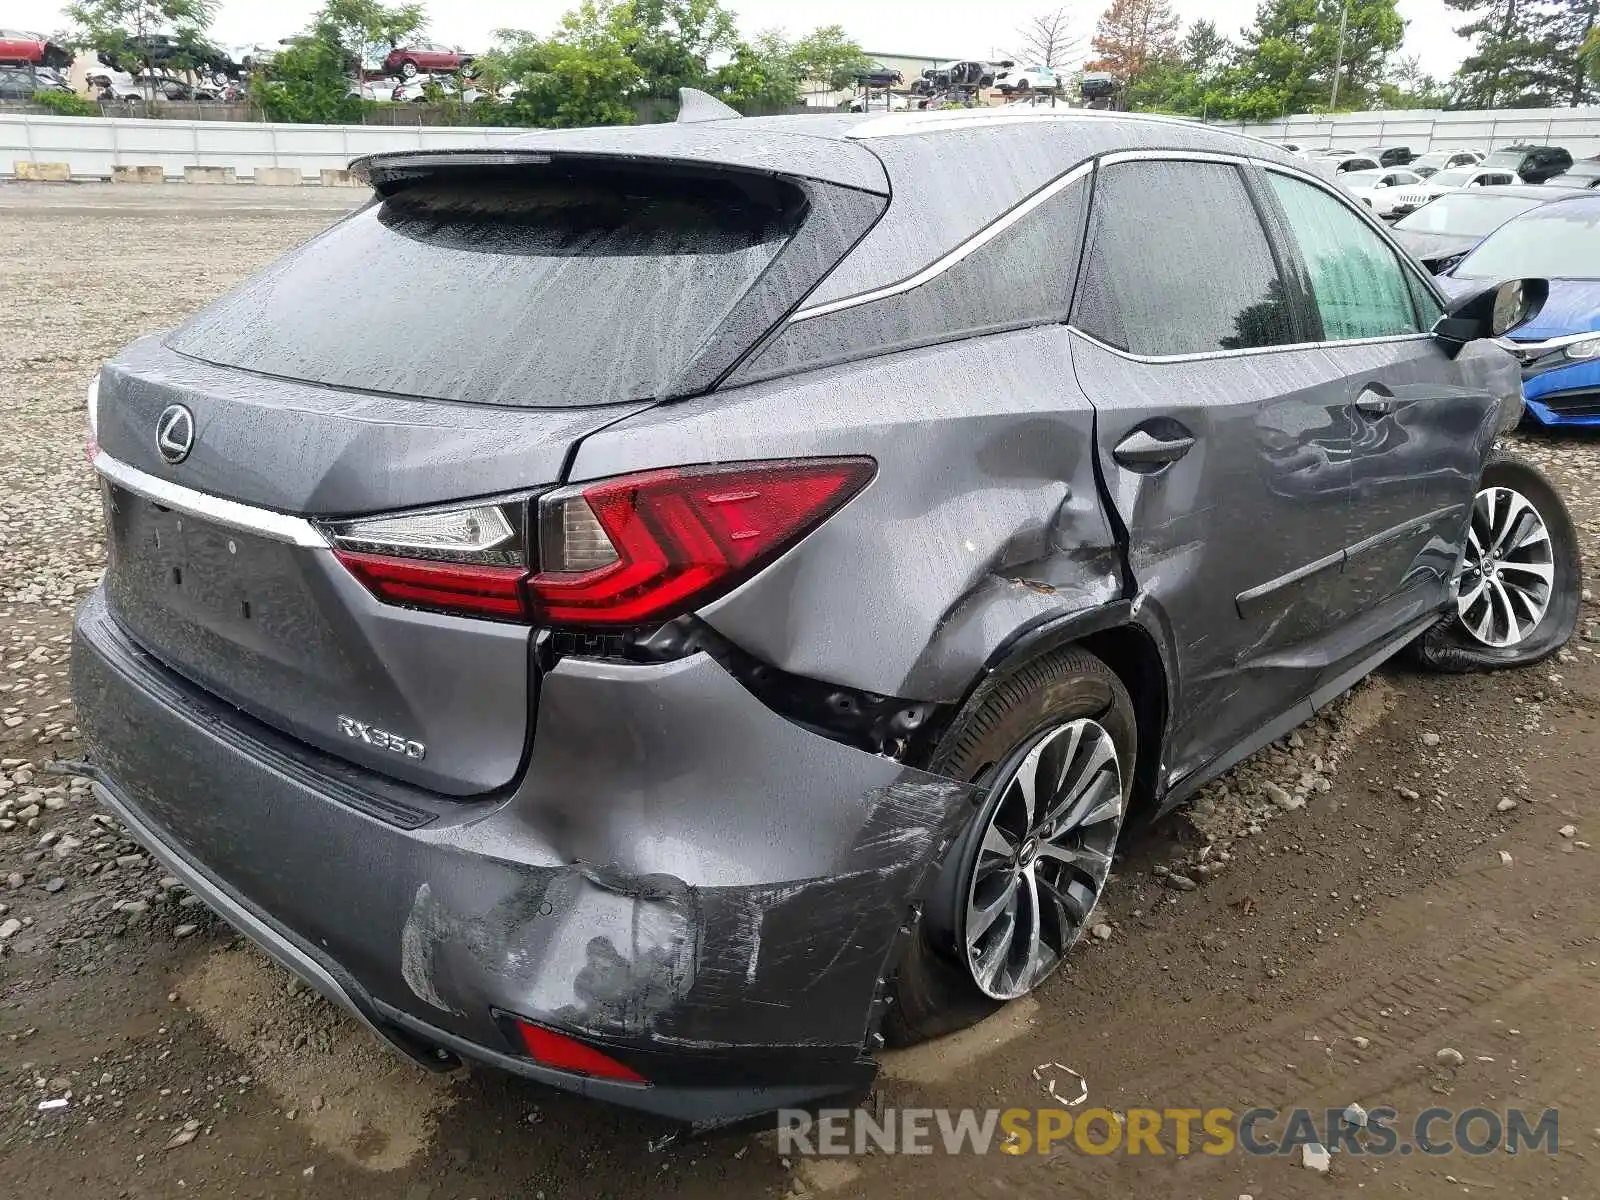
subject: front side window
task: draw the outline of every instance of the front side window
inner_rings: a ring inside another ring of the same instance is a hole
[[[1418,321],[1402,266],[1394,252],[1369,226],[1335,197],[1306,182],[1269,172],[1272,188],[1282,205],[1308,271],[1326,340],[1336,341],[1420,332]]]
[[[1295,340],[1291,310],[1268,241],[1238,170],[1231,165],[1180,161],[1124,162],[1101,169],[1096,184],[1091,232],[1074,323],[1086,333],[1115,348],[1137,354],[1175,355],[1282,345]]]

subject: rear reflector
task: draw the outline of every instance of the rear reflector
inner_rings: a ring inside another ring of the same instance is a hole
[[[567,1036],[516,1018],[512,1018],[528,1055],[538,1064],[555,1070],[631,1083],[648,1083],[643,1076],[600,1051]]]
[[[870,459],[814,459],[645,472],[546,495],[540,502],[541,571],[528,581],[540,620],[553,625],[642,625],[667,619],[723,593],[764,566],[839,509],[869,481],[876,467]]]
[[[528,616],[522,584],[528,572],[522,567],[490,566],[394,557],[339,549],[334,552],[337,559],[377,598],[393,604],[463,615],[524,621]]]

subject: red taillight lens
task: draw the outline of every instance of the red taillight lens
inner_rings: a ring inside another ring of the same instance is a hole
[[[518,620],[528,617],[522,584],[527,575],[525,568],[428,561],[335,549],[335,557],[380,600],[399,605],[466,615]]]
[[[553,624],[622,626],[663,620],[728,589],[798,540],[841,507],[869,481],[875,468],[870,459],[837,459],[659,470],[610,480],[546,496],[540,502],[541,571],[528,581],[541,620]]]
[[[562,1071],[632,1083],[648,1083],[642,1075],[600,1051],[564,1035],[513,1017],[515,1025],[529,1056],[539,1065]]]

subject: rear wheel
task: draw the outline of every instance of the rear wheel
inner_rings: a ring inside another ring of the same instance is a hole
[[[1069,650],[1040,657],[982,686],[946,735],[929,769],[984,786],[983,798],[945,856],[919,927],[906,941],[895,975],[883,1035],[891,1045],[907,1045],[969,1025],[1043,984],[1082,935],[1105,884],[1126,810],[1136,744],[1134,710],[1122,682],[1104,663],[1083,651]]]
[[[413,60],[408,58],[401,61],[400,68],[400,73],[403,78],[409,80],[414,78],[418,73],[418,64]]]
[[[1559,493],[1536,467],[1513,455],[1497,450],[1486,465],[1474,505],[1455,590],[1454,609],[1414,644],[1414,653],[1423,665],[1441,671],[1488,670],[1529,665],[1551,656],[1573,635],[1579,616],[1582,586],[1581,556],[1575,527]]]

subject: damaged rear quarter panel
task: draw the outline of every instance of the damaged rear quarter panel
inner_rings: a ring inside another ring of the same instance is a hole
[[[951,701],[960,697],[996,647],[1027,623],[1095,608],[1117,597],[1121,587],[1116,544],[1100,503],[1093,466],[1094,413],[1071,375],[1064,327],[1054,325],[983,337],[727,390],[644,412],[584,440],[568,477],[576,482],[669,465],[836,455],[871,455],[878,473],[865,491],[771,567],[699,612],[703,620],[750,654],[793,674],[911,700]]]
[[[979,790],[819,737],[766,710],[706,655],[650,666],[565,659],[546,677],[534,753],[524,787],[491,819],[439,832],[463,865],[498,859],[502,871],[435,871],[415,884],[400,936],[403,979],[423,1015],[479,1013],[489,1005],[597,1037],[708,1049],[743,1044],[860,1047],[868,1035],[874,1001],[896,941],[932,863],[981,796]]]

